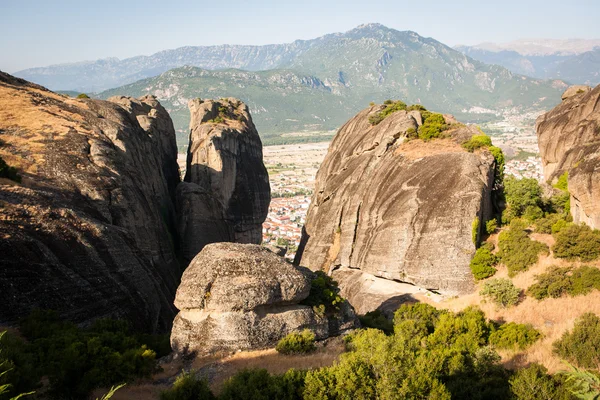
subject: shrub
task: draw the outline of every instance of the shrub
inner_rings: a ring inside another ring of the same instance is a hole
[[[273,399],[290,400],[302,399],[302,395],[304,387],[306,372],[292,369],[281,375],[271,375],[264,369],[246,369],[239,372],[224,382],[219,396],[219,400],[269,400]]]
[[[477,280],[485,279],[495,274],[497,270],[493,267],[498,263],[498,259],[489,249],[481,247],[476,252],[473,258],[470,263],[470,267],[474,277]]]
[[[20,183],[21,181],[21,177],[17,172],[16,168],[8,166],[6,162],[0,156],[0,178],[6,178]]]
[[[466,149],[467,151],[472,152],[477,149],[484,147],[486,148],[492,145],[492,142],[490,137],[484,134],[479,135],[474,135],[467,141],[462,143],[462,147]]]
[[[517,370],[515,374],[509,380],[512,394],[516,400],[569,400],[573,399],[565,386],[560,380],[548,375],[547,370],[542,364],[532,363],[528,367]]]
[[[414,128],[410,127],[412,128],[408,128],[406,132],[406,137],[409,141],[410,140],[418,138],[418,136],[417,132]]]
[[[538,181],[532,178],[517,179],[511,176],[506,178],[504,181],[504,191],[509,211],[506,215],[510,217],[505,221],[509,223],[512,218],[523,216],[528,207],[539,207],[543,204],[540,187]]]
[[[488,149],[493,156],[495,160],[495,184],[496,188],[503,186],[504,175],[505,159],[503,152],[499,147],[493,146],[489,146]]]
[[[499,329],[491,333],[489,339],[489,343],[497,348],[506,349],[515,349],[524,350],[539,339],[541,338],[541,333],[530,325],[521,324],[510,322],[500,326]]]
[[[530,239],[526,231],[526,224],[519,220],[513,220],[510,225],[509,229],[500,233],[498,242],[499,250],[498,255],[502,262],[508,267],[509,276],[513,276],[517,273],[528,269],[529,267],[537,262],[540,254],[547,253],[547,245]]]
[[[579,258],[583,261],[591,261],[600,257],[600,230],[593,230],[586,225],[567,224],[554,235],[555,239],[555,243],[552,249],[555,256],[560,258],[575,259]]]
[[[80,99],[88,99],[90,98],[87,94],[83,93],[81,93],[75,98]]]
[[[366,313],[364,316],[358,316],[362,326],[367,328],[381,329],[384,333],[389,334],[393,333],[393,322],[388,319],[380,310],[377,310]]]
[[[383,110],[376,114],[370,116],[369,121],[373,126],[378,124],[391,114],[397,111],[406,110],[408,106],[404,102],[398,101],[386,100],[383,104],[387,106]]]
[[[494,217],[494,219],[488,220],[486,223],[486,233],[489,235],[493,234],[496,231],[497,227],[497,221]]]
[[[309,296],[300,303],[318,309],[323,309],[329,315],[336,314],[339,310],[340,304],[345,301],[339,294],[339,288],[337,282],[332,278],[322,271],[316,271],[311,282],[311,288]]]
[[[427,111],[425,107],[419,104],[414,104],[408,107],[407,106],[407,111],[411,111],[416,110],[421,112],[423,111]]]
[[[568,171],[565,171],[558,179],[556,184],[554,184],[554,187],[562,191],[568,191]]]
[[[394,315],[394,326],[396,326],[403,322],[411,320],[416,321],[424,325],[429,333],[433,331],[440,316],[445,312],[439,310],[432,306],[425,303],[416,303],[414,304],[402,304],[396,311]]]
[[[496,278],[485,282],[483,288],[480,292],[480,294],[497,305],[503,307],[509,307],[517,304],[519,300],[520,290],[516,287],[514,285],[510,279],[502,278]]]
[[[444,118],[442,114],[430,113],[424,121],[422,125],[418,129],[418,137],[424,141],[428,141],[432,139],[441,137],[443,132],[448,129],[447,125]],[[423,116],[426,113],[422,113]]]
[[[560,268],[555,266],[547,272],[536,276],[537,282],[527,289],[527,293],[533,297],[539,300],[549,297],[557,298],[567,294],[571,296],[586,295],[594,289],[600,290],[600,269],[587,266],[584,266],[574,269],[567,267]]]
[[[600,373],[593,371],[588,371],[580,369],[569,364],[570,370],[563,374],[566,376],[566,381],[569,385],[568,389],[575,398],[586,400],[595,400],[600,399]]]
[[[308,329],[306,329],[299,333],[294,332],[287,335],[277,343],[276,349],[279,353],[286,354],[298,354],[311,352],[315,350],[315,336],[313,332]]]
[[[587,313],[578,318],[572,331],[564,333],[562,337],[553,344],[553,349],[556,354],[575,365],[584,368],[598,368],[600,365],[600,318],[592,313]]]
[[[479,224],[480,222],[479,217],[475,217],[475,218],[472,223],[472,242],[476,245],[477,245],[479,234]]]
[[[542,218],[537,219],[535,222],[535,232],[539,233],[548,234],[552,234],[552,226],[562,219],[562,216],[559,214],[553,213],[555,214],[549,214]]]
[[[206,380],[198,378],[195,373],[190,371],[191,372],[184,372],[178,376],[171,388],[161,392],[160,397],[161,400],[212,400],[216,398],[211,391]]]

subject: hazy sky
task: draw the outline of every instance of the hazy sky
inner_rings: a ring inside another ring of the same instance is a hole
[[[208,1],[158,0],[139,1],[135,0],[0,0],[0,69],[9,72],[31,67],[109,57],[125,58],[188,45],[285,43],[298,39],[310,39],[327,33],[347,31],[362,23],[377,22],[399,30],[412,30],[450,45],[463,44],[475,44],[486,41],[504,42],[520,38],[600,38],[600,1],[596,0],[518,0],[488,1],[434,0],[412,1],[392,0],[330,1],[322,0],[268,1],[212,0]]]

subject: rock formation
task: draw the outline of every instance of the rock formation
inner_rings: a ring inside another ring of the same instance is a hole
[[[596,229],[600,229],[600,161],[600,85],[591,91],[585,87],[568,88],[564,95],[562,103],[549,112],[539,117],[536,122],[536,127],[545,180],[553,185],[563,173],[568,172],[568,187],[571,197],[571,213],[576,223],[583,222]]]
[[[369,116],[382,110],[382,106],[374,106],[359,113],[341,128],[331,143],[328,153],[317,174],[315,188],[296,261],[300,265],[316,270],[331,272],[339,268],[351,268],[377,277],[409,283],[450,294],[465,293],[473,288],[473,280],[469,266],[475,247],[472,238],[472,224],[475,218],[486,220],[490,217],[492,209],[491,198],[495,161],[488,151],[467,152],[459,144],[480,132],[476,128],[464,127],[448,131],[451,137],[424,142],[420,140],[404,141],[407,129],[417,129],[418,121],[406,111],[395,112],[373,127],[369,122]]]
[[[129,319],[136,327],[148,330],[167,330],[175,313],[172,301],[181,272],[175,253],[176,239],[174,197],[179,178],[176,154],[175,134],[170,117],[154,97],[149,96],[138,99],[119,97],[107,101],[68,98],[0,72],[0,156],[10,165],[16,167],[22,176],[21,185],[2,178],[0,183],[0,323],[11,323],[34,308],[53,308],[72,321],[82,322],[101,317],[120,317]]]
[[[190,132],[190,140],[185,178],[177,191],[177,206],[179,214],[178,228],[182,241],[182,255],[189,262],[206,244],[216,242],[260,243],[262,238],[262,224],[266,217],[270,200],[270,189],[267,172],[262,160],[262,145],[246,105],[238,100],[229,98],[217,101],[196,99],[188,102],[191,113]]]
[[[312,330],[319,340],[328,337],[328,321],[326,317],[317,315],[311,307],[298,304],[309,296],[311,284],[310,272],[302,272],[268,249],[253,244],[215,243],[207,245],[192,261],[182,276],[182,282],[178,289],[175,304],[180,311],[174,321],[171,336],[172,348],[179,353],[194,352],[205,354],[219,351],[261,348],[271,346],[288,333],[308,328]]]

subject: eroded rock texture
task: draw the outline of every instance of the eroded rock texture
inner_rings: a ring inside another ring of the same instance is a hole
[[[298,304],[310,294],[310,271],[304,272],[288,263],[281,257],[261,246],[252,244],[216,243],[206,245],[190,264],[182,276],[182,282],[178,289],[175,304],[181,310],[174,321],[171,336],[172,349],[181,353],[194,352],[206,354],[218,351],[255,349],[273,346],[288,333],[310,328],[319,340],[328,337],[329,326],[327,318],[316,314],[311,307]]]
[[[576,223],[583,222],[596,229],[600,229],[600,85],[591,91],[585,87],[569,88],[563,97],[562,103],[549,112],[539,117],[536,122],[536,127],[545,180],[549,183],[554,184],[563,173],[568,172],[568,188],[571,195],[571,213]]]
[[[182,255],[189,262],[207,243],[220,242],[260,243],[262,238],[262,224],[266,217],[270,200],[270,189],[267,172],[262,160],[262,145],[246,105],[238,100],[229,98],[217,101],[196,99],[188,102],[191,113],[190,132],[190,141],[185,179],[177,191],[177,206],[179,214],[179,232],[182,239]]]
[[[416,129],[419,121],[405,111],[393,113],[376,126],[370,126],[368,116],[381,110],[382,106],[374,106],[361,112],[342,127],[332,142],[327,155],[317,174],[315,191],[309,208],[301,245],[296,257],[296,263],[312,269],[330,271],[342,267],[356,269],[378,277],[412,283],[419,286],[448,293],[465,293],[473,288],[473,280],[469,266],[475,247],[472,238],[472,223],[475,218],[488,219],[491,213],[491,196],[494,174],[494,158],[488,151],[467,152],[458,144],[478,133],[477,129],[465,127],[451,131],[451,138],[434,140],[425,143],[419,140],[403,142],[407,129]]]
[[[177,244],[174,206],[175,188],[179,181],[174,130],[170,117],[154,97],[133,98],[117,97],[107,101],[68,98],[0,72],[0,155],[8,164],[18,168],[23,178],[20,185],[5,179],[0,180],[0,324],[13,322],[35,308],[55,309],[68,319],[79,323],[102,317],[126,318],[144,330],[168,330],[175,312],[172,302],[181,272],[174,252]]]

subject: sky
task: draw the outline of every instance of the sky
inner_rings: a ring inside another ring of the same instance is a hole
[[[455,1],[347,0],[342,1],[312,0],[272,0],[252,1],[226,0],[194,1],[172,0],[104,0],[98,1],[76,0],[0,0],[0,70],[13,72],[27,68],[111,57],[125,58],[140,55],[149,55],[161,50],[194,45],[287,43],[297,39],[311,39],[329,33],[347,31],[363,23],[376,22],[398,30],[411,30],[449,45],[465,44],[470,45],[486,42],[505,42],[522,38],[600,38],[600,1],[596,0],[551,0]]]

